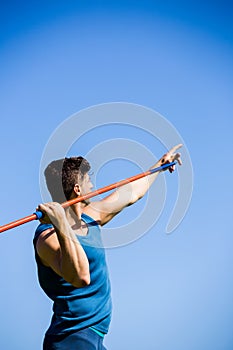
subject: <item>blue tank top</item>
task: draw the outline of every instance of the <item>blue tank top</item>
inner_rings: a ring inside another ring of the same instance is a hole
[[[82,246],[86,254],[89,261],[90,275],[91,281],[90,285],[80,288],[76,288],[67,282],[50,268],[44,265],[41,261],[36,251],[36,243],[39,236],[43,231],[54,226],[46,224],[41,224],[37,227],[33,241],[35,250],[35,255],[37,264],[39,284],[49,298],[53,300],[53,316],[49,327],[46,333],[54,335],[66,334],[89,327],[95,327],[93,328],[105,334],[107,334],[111,318],[111,310],[112,306],[111,302],[109,277],[106,263],[105,252],[103,247],[98,223],[86,214],[82,214],[82,219],[88,226],[88,232],[86,236],[76,236]]]

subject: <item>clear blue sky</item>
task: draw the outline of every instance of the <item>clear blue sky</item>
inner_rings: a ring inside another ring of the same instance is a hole
[[[165,207],[158,221],[143,237],[128,245],[107,250],[107,254],[112,285],[114,311],[110,334],[105,338],[108,350],[198,350],[232,350],[233,296],[232,177],[233,168],[230,155],[232,147],[233,45],[232,5],[226,1],[56,1],[32,1],[8,2],[0,4],[0,51],[1,179],[0,224],[29,215],[41,201],[39,178],[40,163],[44,148],[54,130],[71,115],[89,106],[109,102],[127,102],[141,105],[156,110],[171,122],[183,138],[192,160],[194,175],[194,187],[191,205],[181,224],[171,235],[166,235],[165,230],[174,203],[177,190],[177,175],[166,174],[167,192]],[[36,226],[35,222],[0,235],[1,317],[0,348],[6,350],[40,350],[43,336],[51,318],[51,304],[38,285],[32,245],[32,238]],[[166,149],[148,135],[126,127],[115,126],[117,128],[103,127],[99,133],[95,130],[74,146],[71,151],[86,154],[97,144],[122,137],[143,145],[158,158]],[[119,159],[103,166],[96,180],[96,188],[133,174],[140,169],[128,160]],[[146,203],[142,202],[126,210],[109,228],[128,222],[128,218],[137,217]],[[155,208],[159,199],[154,197]],[[132,153],[133,163],[136,156]]]

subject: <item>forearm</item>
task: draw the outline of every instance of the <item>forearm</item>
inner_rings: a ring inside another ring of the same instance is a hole
[[[129,185],[130,186],[131,196],[131,204],[132,204],[144,196],[156,179],[161,171],[159,171],[154,173],[137,180],[127,185],[128,186]],[[158,162],[151,167],[149,168],[152,169],[162,166],[162,162],[160,159]]]
[[[97,215],[96,216],[100,218],[101,225],[103,225],[110,221],[113,217],[126,207],[134,203],[144,196],[150,187],[157,178],[161,171],[158,171],[142,178],[126,184],[120,187],[114,192],[102,200],[93,204],[93,208],[92,212]],[[182,164],[179,153],[176,153],[176,150],[183,146],[180,144],[175,146],[169,151],[157,162],[149,169],[153,169],[159,167],[164,164],[168,164],[177,161],[180,166]],[[172,166],[168,167],[169,171],[172,172],[176,169],[174,163]]]
[[[124,208],[133,204],[145,195],[148,190],[152,184],[157,178],[160,172],[156,172],[152,174],[139,179],[121,186],[114,192],[100,201],[92,203],[93,212],[91,213],[94,217],[95,213],[99,214],[101,225],[105,224],[110,220]],[[158,167],[162,164],[161,160],[154,165],[150,169]]]
[[[121,190],[122,192],[126,191],[131,192],[131,200],[130,204],[132,204],[144,196],[158,176],[162,171],[163,170],[161,170],[144,177],[126,185],[126,187],[123,186]],[[180,144],[176,146],[175,146],[158,161],[150,168],[150,170],[156,168],[157,168],[165,164],[171,163],[177,160],[180,166],[182,164],[179,153],[174,153],[174,152],[183,145]],[[176,169],[174,163],[172,166],[168,168],[170,172],[172,172]]]
[[[63,223],[59,225],[59,228],[56,227],[57,236],[59,241],[60,247],[60,252],[59,267],[61,274],[66,281],[77,287],[81,287],[90,284],[89,263],[87,257],[84,250],[81,245],[76,236],[70,227],[67,223]]]

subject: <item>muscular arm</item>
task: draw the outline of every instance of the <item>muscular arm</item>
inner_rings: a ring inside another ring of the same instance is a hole
[[[87,257],[81,245],[78,241],[76,236],[70,227],[66,218],[64,210],[58,203],[50,203],[41,205],[37,208],[46,214],[42,222],[52,223],[55,228],[53,229],[49,229],[41,233],[38,239],[36,246],[37,252],[43,264],[50,267],[59,275],[74,286],[78,288],[86,286],[90,283],[89,265]]]
[[[113,217],[123,210],[124,208],[133,204],[145,195],[148,190],[153,183],[157,179],[159,172],[155,173],[150,175],[142,178],[133,182],[127,184],[120,187],[114,192],[100,201],[96,202],[93,202],[84,209],[84,213],[85,212],[103,225],[110,221]],[[179,144],[180,145],[175,146],[159,160],[156,164],[151,167],[151,169],[158,167],[164,164],[172,162],[176,160],[181,164],[180,154],[175,152],[183,145]],[[174,166],[168,169],[171,173],[175,170]]]

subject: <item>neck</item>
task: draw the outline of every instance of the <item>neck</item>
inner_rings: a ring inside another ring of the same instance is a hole
[[[75,226],[77,228],[81,227],[81,216],[83,209],[85,206],[85,204],[83,203],[77,203],[65,209],[66,212],[66,216],[69,223],[71,227]]]

